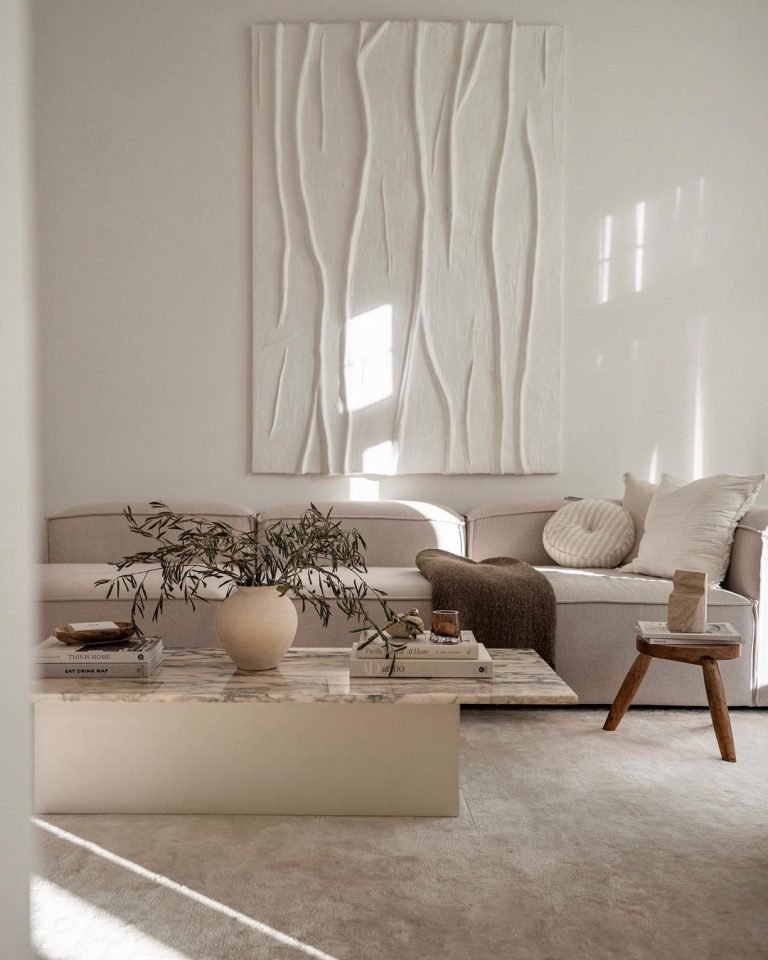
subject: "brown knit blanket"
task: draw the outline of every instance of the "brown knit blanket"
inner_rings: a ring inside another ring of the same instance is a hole
[[[424,549],[416,555],[416,566],[432,584],[432,608],[459,610],[462,628],[472,630],[477,640],[489,648],[533,648],[550,666],[553,662],[556,607],[554,592],[546,577],[524,561],[505,557],[495,557],[478,562],[438,549]]]

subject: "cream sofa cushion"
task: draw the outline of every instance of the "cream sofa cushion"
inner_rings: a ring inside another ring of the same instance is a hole
[[[111,563],[133,553],[152,549],[156,542],[130,532],[123,510],[125,503],[99,503],[73,507],[51,517],[47,520],[47,558],[50,563]],[[210,519],[223,521],[242,531],[252,529],[253,513],[249,508],[220,503],[172,501],[169,506],[177,512],[202,515]],[[141,522],[155,512],[146,502],[130,504],[136,519]]]
[[[735,527],[754,501],[765,475],[735,476],[721,474],[703,478],[681,486],[675,478],[663,473],[659,488],[651,501],[645,520],[645,532],[640,544],[638,556],[622,569],[671,579],[676,569],[705,571],[712,585],[718,585],[725,575],[729,562]]]
[[[580,704],[610,704],[637,654],[635,646],[637,620],[665,620],[672,581],[623,573],[619,570],[587,570],[552,566],[541,570],[552,584],[557,602],[557,628],[555,648],[555,666],[558,673],[578,694]],[[754,625],[754,605],[744,597],[719,588],[707,591],[712,620],[731,622],[743,638],[742,656],[725,664],[722,671],[727,700],[732,707],[752,705],[752,674],[755,654]],[[686,706],[706,706],[706,698],[700,672],[685,664],[666,662],[650,669],[633,702],[639,704]]]
[[[369,567],[414,565],[415,556],[421,549],[438,548],[463,556],[465,551],[464,518],[451,509],[426,502],[385,500],[387,501],[315,502],[319,510],[326,512],[333,507],[332,518],[341,522],[343,528],[356,528],[366,541],[365,558]],[[278,505],[258,515],[258,524],[268,524],[277,520],[299,518],[309,506],[303,502]]]
[[[611,501],[586,499],[569,503],[557,511],[548,521],[543,531],[543,545],[549,556],[563,567],[588,568],[592,567],[605,568],[615,567],[632,547],[635,535],[632,518],[623,507]]]
[[[550,517],[566,502],[562,498],[513,504],[507,503],[491,503],[474,508],[467,515],[467,557],[478,561],[497,556],[507,556],[526,561],[532,565],[549,564],[551,559],[543,547],[543,530]]]
[[[625,490],[622,505],[632,518],[635,530],[635,537],[633,545],[625,559],[628,563],[637,556],[640,542],[644,533],[646,515],[652,499],[658,488],[658,484],[641,480],[631,473],[627,472],[623,476]]]

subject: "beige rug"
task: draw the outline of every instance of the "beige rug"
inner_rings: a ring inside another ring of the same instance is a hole
[[[471,710],[462,714],[462,813],[458,819],[65,816],[44,818],[37,830],[39,865],[33,888],[34,937],[38,956],[47,960],[174,960],[180,958],[364,960],[503,958],[526,960],[755,960],[768,957],[768,711],[732,711],[739,763],[721,762],[706,711],[633,710],[616,733],[601,732],[605,710]]]

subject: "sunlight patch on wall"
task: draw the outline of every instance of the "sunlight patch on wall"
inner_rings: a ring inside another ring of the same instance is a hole
[[[363,453],[363,472],[373,474],[392,475],[397,472],[398,457],[396,445],[391,441],[385,441],[366,449]]]
[[[643,288],[643,269],[645,234],[646,202],[642,201],[635,205],[635,237],[636,241],[635,245],[634,262],[634,288],[635,292],[641,292]]]
[[[393,380],[392,335],[392,304],[386,304],[346,320],[346,349],[344,367],[344,375],[348,410],[359,410],[392,396]]]
[[[659,483],[659,446],[655,444],[650,461],[648,475],[648,481],[652,483]]]
[[[598,265],[598,303],[605,304],[610,298],[610,280],[612,245],[613,216],[609,214],[602,218],[600,230]]]
[[[692,479],[696,480],[704,476],[704,352],[705,318],[700,317],[694,325],[695,347],[695,363],[693,409],[692,442]]]
[[[380,500],[380,481],[364,477],[350,477],[348,481],[348,500],[359,501]]]

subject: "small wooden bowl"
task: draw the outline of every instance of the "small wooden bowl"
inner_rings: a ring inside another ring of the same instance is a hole
[[[116,643],[124,640],[132,636],[136,629],[133,622],[115,622],[120,630],[116,631],[105,632],[97,631],[74,631],[65,625],[55,626],[54,634],[58,640],[66,644],[75,645],[94,643],[104,644],[112,642]]]

